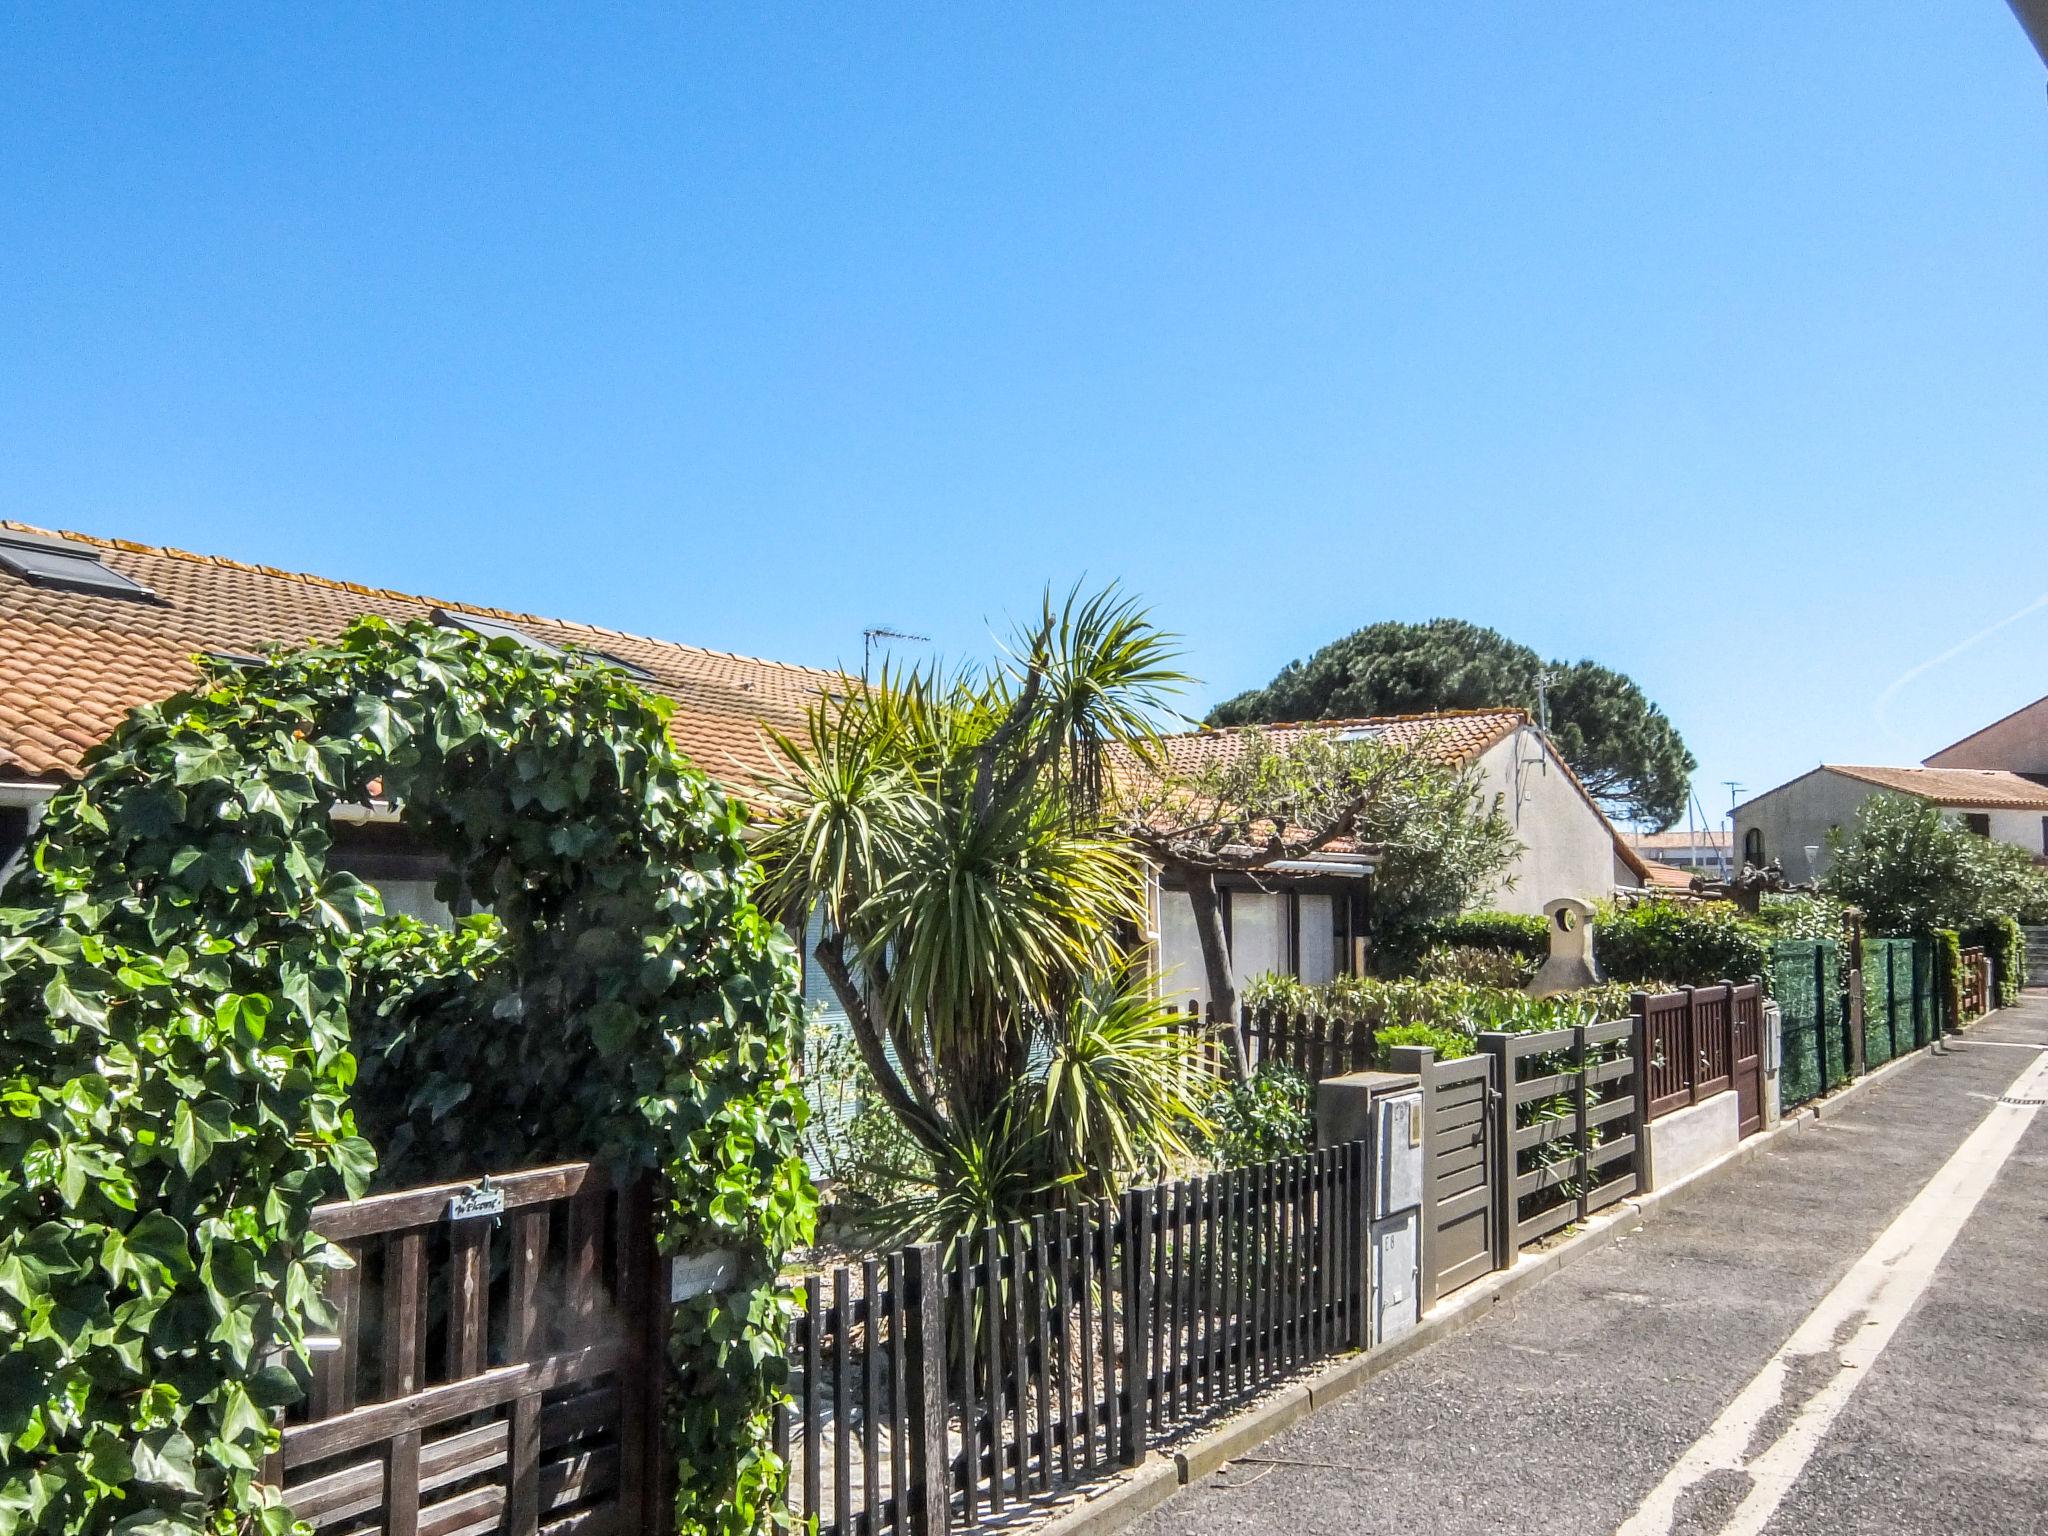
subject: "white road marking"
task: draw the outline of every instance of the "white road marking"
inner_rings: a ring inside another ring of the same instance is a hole
[[[2035,1117],[2038,1106],[1995,1102],[1964,1142],[1655,1488],[1614,1536],[1669,1536],[1682,1496],[1716,1472],[1746,1473],[1751,1489],[1715,1536],[1758,1536],[1870,1369],[1928,1286],[1939,1263]],[[1797,1362],[1831,1354],[1837,1358],[1833,1374],[1803,1403],[1774,1442],[1753,1457],[1747,1450],[1758,1427],[1783,1401],[1791,1369]],[[2036,1058],[2005,1091],[2011,1098],[2048,1097],[2048,1053],[2035,1046]]]

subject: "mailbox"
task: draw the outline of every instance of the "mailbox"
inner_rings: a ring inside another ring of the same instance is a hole
[[[1373,1343],[1392,1339],[1414,1327],[1419,1320],[1421,1212],[1425,1163],[1422,1095],[1418,1090],[1376,1096],[1373,1107],[1375,1177],[1373,1181],[1370,1235],[1372,1250],[1370,1311]]]

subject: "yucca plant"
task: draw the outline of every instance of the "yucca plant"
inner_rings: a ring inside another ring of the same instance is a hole
[[[1105,762],[1112,753],[1153,761],[1168,693],[1180,683],[1172,640],[1115,590],[1043,603],[1040,617],[987,672],[892,671],[849,681],[814,706],[801,737],[775,738],[789,770],[763,787],[774,809],[759,846],[770,898],[793,916],[818,910],[823,931],[813,955],[837,996],[876,1090],[932,1159],[934,1204],[923,1230],[1016,1214],[1079,1186],[1098,1188],[1135,1170],[1141,1146],[1169,1145],[1185,1094],[1168,1083],[1186,1064],[1148,1031],[1142,988],[1126,983],[1127,1001],[1100,1004],[1103,977],[1123,977],[1144,917],[1144,861],[1104,809]],[[1058,1063],[1058,1089],[1035,1090],[1051,1063]]]

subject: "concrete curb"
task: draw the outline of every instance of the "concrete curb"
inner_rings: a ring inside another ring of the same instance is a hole
[[[1815,1101],[1810,1101],[1682,1180],[1638,1198],[1625,1199],[1552,1247],[1522,1255],[1516,1264],[1473,1283],[1426,1315],[1416,1327],[1395,1341],[1335,1361],[1180,1448],[1151,1455],[1144,1464],[1083,1495],[1085,1503],[1033,1528],[1033,1536],[1112,1536],[1177,1493],[1434,1342],[1471,1325],[1499,1304],[1587,1255],[1627,1237],[1667,1201],[1697,1185],[1720,1178],[1767,1154],[1780,1140],[1832,1119],[1899,1068],[1930,1054],[1931,1047],[1919,1047]],[[1955,1033],[1958,1038],[1999,1015],[1995,1008]]]

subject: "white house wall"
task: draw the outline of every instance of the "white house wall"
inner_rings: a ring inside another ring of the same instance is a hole
[[[1826,845],[1831,829],[1852,829],[1859,807],[1873,795],[1887,792],[1872,783],[1821,768],[1736,808],[1736,856],[1744,858],[1752,829],[1762,831],[1765,860],[1778,859],[1790,879],[1799,880],[1826,874],[1831,863]],[[2048,822],[2039,811],[1988,810],[1990,837],[2038,856],[2048,851]],[[1821,849],[1810,870],[1804,849],[1811,844]],[[1960,821],[1968,812],[1950,809],[1944,813]]]
[[[1590,902],[1608,896],[1625,866],[1619,865],[1612,826],[1591,805],[1533,728],[1522,728],[1487,750],[1478,760],[1485,797],[1501,796],[1500,806],[1523,850],[1509,871],[1513,881],[1491,896],[1484,905],[1512,912],[1541,914],[1546,902],[1566,895]]]

